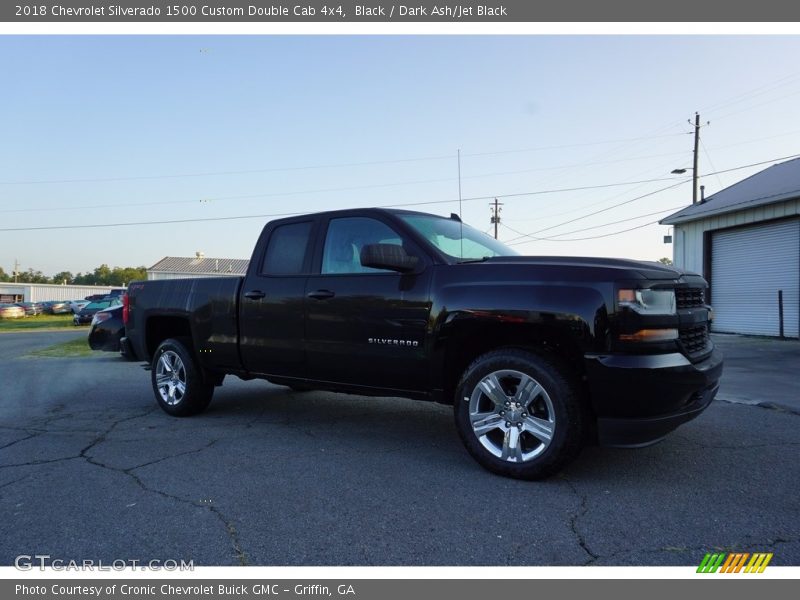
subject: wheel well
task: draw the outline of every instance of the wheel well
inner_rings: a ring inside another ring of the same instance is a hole
[[[152,317],[147,320],[145,331],[145,339],[148,358],[152,357],[160,344],[166,339],[173,338],[184,337],[191,341],[191,331],[189,323],[187,319],[180,317],[162,317]]]
[[[474,360],[488,352],[503,348],[517,348],[538,354],[542,354],[554,359],[582,383],[585,372],[582,356],[583,352],[571,332],[534,326],[522,327],[517,324],[504,324],[470,323],[461,327],[449,341],[445,360],[443,381],[444,391],[442,399],[444,403],[452,404],[458,382],[465,371]]]

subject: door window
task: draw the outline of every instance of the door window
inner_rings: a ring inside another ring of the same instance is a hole
[[[375,219],[365,217],[333,218],[329,223],[323,251],[321,274],[387,273],[393,272],[382,269],[376,269],[362,266],[360,260],[361,249],[367,244],[393,244],[402,246],[402,241],[398,234],[385,224]]]

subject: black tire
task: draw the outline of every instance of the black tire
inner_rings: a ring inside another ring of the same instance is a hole
[[[576,377],[555,359],[517,349],[500,349],[480,356],[466,370],[457,387],[454,408],[456,427],[465,447],[477,462],[493,473],[518,479],[531,480],[544,479],[558,472],[579,454],[588,422],[586,405],[582,400]]]
[[[214,385],[204,381],[200,368],[192,351],[189,340],[182,338],[164,340],[156,350],[151,365],[151,380],[155,397],[160,407],[170,415],[181,417],[195,415],[206,409],[213,397]]]

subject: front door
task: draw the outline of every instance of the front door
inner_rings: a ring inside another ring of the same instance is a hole
[[[387,223],[373,217],[342,217],[329,220],[318,274],[310,275],[306,287],[306,330],[308,358],[312,377],[318,380],[388,389],[407,390],[424,390],[429,386],[425,344],[430,308],[429,298],[430,272],[425,257]],[[402,244],[407,252],[420,258],[419,272],[405,274],[361,266],[360,251],[365,244]]]

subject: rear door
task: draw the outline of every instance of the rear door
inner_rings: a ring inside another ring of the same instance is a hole
[[[307,358],[305,348],[304,314],[305,288],[310,268],[312,242],[317,221],[311,218],[289,222],[282,222],[265,231],[254,254],[255,265],[251,265],[242,287],[240,303],[240,350],[244,367],[253,373],[302,377],[306,375]]]
[[[311,376],[318,380],[396,390],[425,390],[428,385],[428,366],[424,344],[430,309],[429,294],[431,275],[428,260],[422,251],[397,231],[392,224],[377,217],[347,216],[331,218],[322,225],[324,236],[314,270],[307,283],[306,322],[307,349]],[[360,251],[365,244],[401,244],[408,253],[420,257],[420,267],[416,273],[402,274],[392,271],[363,267],[360,263]]]

